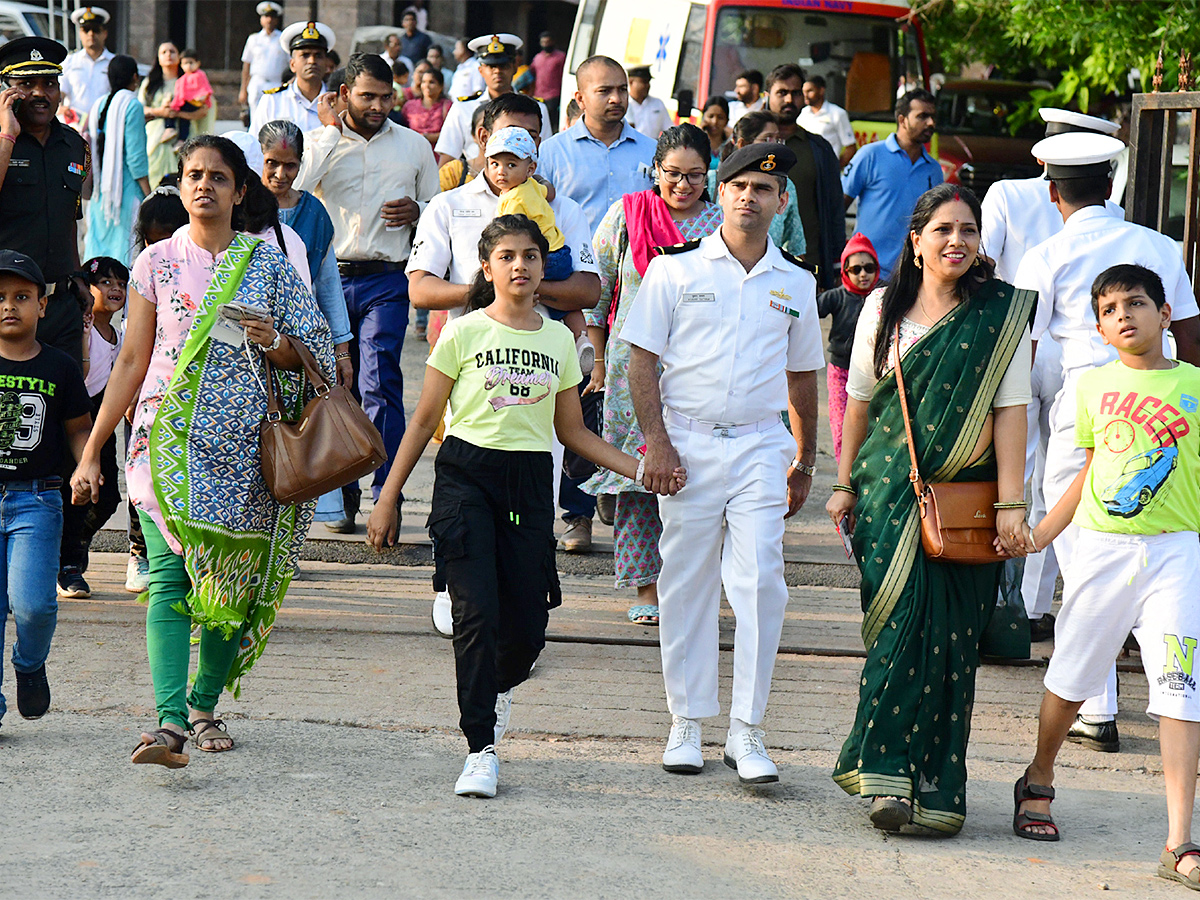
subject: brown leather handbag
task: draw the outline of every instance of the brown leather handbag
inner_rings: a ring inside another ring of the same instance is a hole
[[[388,459],[382,437],[348,389],[338,384],[328,385],[309,349],[296,338],[284,335],[301,360],[304,371],[317,394],[305,407],[297,421],[282,419],[281,405],[270,361],[264,356],[267,378],[267,414],[260,425],[260,447],[264,479],[273,499],[282,504],[292,504],[306,501],[355,481],[378,468]]]
[[[901,353],[899,325],[894,335],[896,360],[895,372],[911,461],[909,478],[917,497],[922,546],[927,557],[938,561],[962,564],[980,564],[1001,562],[993,543],[997,536],[995,503],[999,500],[996,481],[926,484],[920,475],[900,362]]]

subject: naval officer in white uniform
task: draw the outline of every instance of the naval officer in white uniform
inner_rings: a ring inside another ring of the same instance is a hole
[[[284,72],[288,69],[290,54],[286,47],[281,46],[279,29],[283,9],[271,0],[264,0],[255,7],[260,20],[261,30],[248,36],[241,57],[242,64],[239,104],[247,108],[260,97],[264,91],[280,86]]]
[[[762,727],[788,596],[784,575],[782,544],[785,518],[799,510],[809,492],[815,457],[817,405],[816,371],[824,366],[812,275],[771,243],[768,226],[785,201],[794,154],[782,144],[764,143],[738,149],[723,162],[716,175],[725,224],[712,236],[670,250],[652,260],[619,338],[633,345],[629,376],[637,416],[646,438],[645,484],[664,487],[674,466],[687,465],[690,481],[676,496],[661,498],[660,644],[667,699],[673,722],[662,764],[666,771],[696,773],[703,767],[699,720],[718,714],[718,625],[721,584],[736,616],[733,690],[724,760],[746,784],[778,781],[778,772],[765,747]],[[784,427],[779,411],[788,407],[793,434]]]
[[[324,127],[318,113],[318,101],[326,91],[325,80],[327,53],[335,47],[336,35],[330,27],[320,22],[296,22],[282,31],[279,38],[280,46],[289,52],[289,66],[295,77],[286,85],[261,92],[253,108],[249,132],[256,138],[263,125],[277,119],[292,121],[305,133]]]
[[[1032,154],[1045,163],[1049,192],[1065,223],[1058,233],[1025,252],[1012,282],[1018,288],[1037,290],[1039,297],[1032,335],[1036,347],[1047,337],[1057,344],[1062,356],[1063,387],[1051,409],[1043,490],[1046,507],[1053,508],[1084,465],[1085,452],[1075,445],[1076,386],[1081,373],[1114,360],[1117,354],[1100,337],[1091,308],[1091,284],[1102,271],[1118,263],[1135,263],[1153,269],[1162,279],[1172,311],[1172,330],[1180,360],[1200,364],[1200,313],[1177,245],[1171,238],[1117,216],[1105,206],[1111,187],[1112,160],[1124,150],[1124,143],[1114,137],[1093,133],[1060,133],[1034,144]],[[1116,726],[1116,680],[1114,667],[1104,694],[1090,700],[1071,730],[1071,737],[1093,748],[1114,751],[1120,747]],[[1053,543],[1061,567],[1072,565],[1072,547],[1077,527],[1071,524]]]
[[[982,248],[995,263],[998,278],[1011,283],[1026,251],[1058,233],[1063,227],[1062,215],[1050,197],[1048,182],[1041,175],[1033,178],[1000,180],[990,188],[982,203]],[[1038,521],[1047,511],[1042,489],[1051,407],[1063,385],[1060,349],[1048,336],[1043,336],[1031,375],[1033,400],[1028,408],[1025,480],[1032,482],[1031,521]],[[1053,637],[1054,617],[1050,613],[1059,567],[1052,547],[1026,558],[1022,587],[1022,593],[1035,642]],[[1046,126],[1046,137],[1069,132],[1086,132],[1115,135],[1120,126],[1108,120],[1054,107],[1038,110]],[[1105,206],[1115,216],[1123,217],[1124,211],[1110,199]],[[1104,713],[1085,705],[1084,714],[1095,716]]]

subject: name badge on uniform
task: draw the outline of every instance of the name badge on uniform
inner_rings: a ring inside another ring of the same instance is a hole
[[[15,158],[10,160],[9,167],[30,167],[32,160]]]
[[[775,300],[771,300],[770,303],[771,308],[796,318],[800,317],[799,311],[793,309]]]
[[[686,303],[711,303],[715,302],[715,293],[709,292],[686,292],[682,294],[681,302]]]
[[[481,209],[455,209],[451,212],[453,217],[481,217]]]

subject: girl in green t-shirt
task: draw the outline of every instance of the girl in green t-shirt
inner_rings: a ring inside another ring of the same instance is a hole
[[[435,483],[428,525],[435,555],[434,589],[448,589],[452,599],[460,723],[470,750],[454,790],[458,795],[494,797],[499,769],[495,748],[507,726],[514,687],[524,681],[544,645],[549,609],[562,603],[555,562],[552,443],[554,433],[566,448],[623,476],[641,480],[640,461],[603,441],[584,427],[577,388],[581,378],[573,337],[565,326],[542,316],[533,308],[549,247],[539,228],[524,215],[499,216],[483,230],[479,245],[481,267],[467,293],[468,312],[447,325],[429,359],[421,396],[368,524],[368,541],[378,550],[394,545],[397,535],[396,505],[406,481],[450,403],[452,416],[435,463]],[[683,488],[687,473],[680,467],[672,479],[671,494]]]

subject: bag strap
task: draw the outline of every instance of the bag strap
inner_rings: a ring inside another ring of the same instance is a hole
[[[313,356],[305,344],[293,336],[284,334],[282,339],[289,344],[300,359],[305,373],[316,394],[320,395],[329,392],[329,386]],[[268,421],[280,421],[282,417],[281,409],[282,403],[278,393],[270,359],[264,351],[263,358],[266,375]]]
[[[925,487],[920,475],[911,422],[907,401],[907,393],[902,374],[901,363],[900,328],[897,322],[894,334],[894,346],[896,357],[894,369],[904,421],[906,436],[911,462],[909,479],[918,497],[923,496]]]

